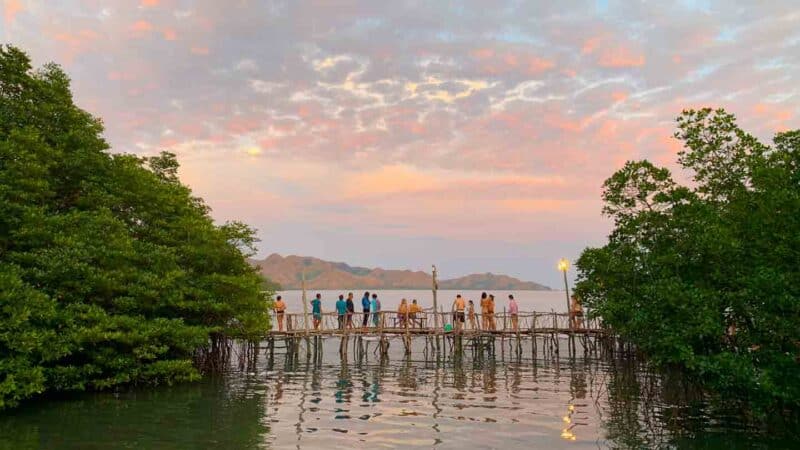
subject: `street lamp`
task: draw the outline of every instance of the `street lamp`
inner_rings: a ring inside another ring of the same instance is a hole
[[[570,314],[570,301],[569,288],[567,278],[567,272],[569,268],[569,262],[566,258],[562,258],[558,263],[558,270],[562,272],[563,274],[565,289],[566,297],[567,313]]]

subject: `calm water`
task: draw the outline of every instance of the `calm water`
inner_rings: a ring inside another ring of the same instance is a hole
[[[254,368],[196,384],[133,390],[116,393],[84,394],[32,402],[0,418],[0,449],[235,449],[300,448],[312,449],[351,448],[492,448],[515,449],[546,448],[799,448],[798,442],[765,434],[735,416],[710,407],[700,395],[690,394],[681,384],[648,373],[642,365],[615,358],[534,358],[527,341],[520,359],[498,343],[496,358],[480,358],[467,351],[460,357],[427,358],[418,346],[407,360],[398,341],[392,343],[388,359],[375,356],[373,341],[363,360],[355,361],[352,352],[345,361],[338,355],[338,338],[324,341],[322,360],[316,363],[303,350],[295,360],[279,355],[271,362],[262,357]]]
[[[495,295],[496,312],[502,312],[508,301],[508,295],[513,293],[521,311],[527,311],[548,312],[552,310],[563,313],[567,309],[565,291],[489,291]],[[413,299],[417,299],[419,304],[424,308],[432,308],[432,292],[428,290],[377,290],[369,292],[378,293],[383,310],[395,310],[400,303],[401,299],[406,298],[409,302]],[[334,311],[339,294],[346,295],[353,291],[356,311],[361,311],[361,299],[365,290],[309,290],[306,295],[309,302],[316,293],[321,293],[323,302],[323,311]],[[479,310],[481,291],[468,290],[464,291],[446,290],[439,290],[437,296],[437,302],[445,311],[449,311],[456,295],[460,294],[468,300],[473,300]],[[302,298],[302,291],[281,291],[279,294],[287,304],[287,312],[303,313]]]

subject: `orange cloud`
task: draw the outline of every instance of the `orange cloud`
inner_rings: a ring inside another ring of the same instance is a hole
[[[206,47],[193,47],[190,49],[190,53],[196,55],[208,55],[210,52],[208,48]]]
[[[162,34],[165,40],[172,41],[177,39],[177,34],[175,30],[171,28],[165,28],[162,32]]]
[[[144,20],[140,20],[135,22],[129,27],[129,31],[136,37],[141,37],[145,33],[149,32],[153,30],[153,25],[149,22]]]
[[[4,15],[5,23],[9,23],[14,21],[17,14],[23,10],[21,2],[18,0],[6,0],[4,8]]]
[[[141,0],[140,5],[144,7],[151,7],[158,6],[160,2],[160,0]]]

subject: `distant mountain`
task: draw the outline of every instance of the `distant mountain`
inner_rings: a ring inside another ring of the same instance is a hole
[[[422,271],[375,269],[351,266],[345,263],[325,261],[317,258],[290,255],[285,257],[278,254],[273,254],[262,260],[250,259],[251,264],[260,267],[260,272],[271,281],[278,284],[285,290],[300,289],[303,269],[306,271],[306,289],[377,289],[431,289],[431,275]],[[439,280],[439,289],[488,290],[550,290],[550,288],[534,282],[524,281],[505,275],[487,273],[469,275],[453,279]]]

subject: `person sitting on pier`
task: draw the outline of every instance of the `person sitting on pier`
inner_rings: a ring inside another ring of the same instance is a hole
[[[489,324],[489,315],[488,317],[489,301],[488,296],[486,292],[481,293],[480,307],[481,305],[481,315],[482,329],[486,330],[490,329]]]
[[[406,326],[409,312],[409,308],[407,302],[407,301],[404,297],[398,307],[397,314],[397,322],[401,328]]]
[[[474,329],[475,331],[476,327],[475,306],[473,301],[469,299],[467,309],[468,318],[469,316],[470,327],[473,331]]]
[[[582,306],[577,296],[573,295],[571,296],[570,313],[570,328],[583,328],[583,315],[584,315]]]
[[[315,330],[319,329],[322,319],[321,298],[321,294],[317,293],[314,299],[311,301],[312,307],[313,326]]]
[[[422,307],[417,303],[417,299],[412,299],[412,303],[409,307],[409,317],[411,321],[412,326],[416,326],[417,323],[419,323],[420,327],[422,326],[421,322],[422,318],[419,318],[420,322],[416,322],[418,318],[417,314],[423,312]]]
[[[347,313],[346,318],[346,328],[353,329],[354,327],[353,321],[354,309],[353,292],[349,292],[347,297],[346,304],[346,309]]]
[[[278,325],[278,330],[283,332],[284,328],[284,319],[285,315],[286,305],[279,294],[276,299],[274,306],[275,311]]]
[[[495,313],[495,298],[493,294],[489,294],[489,298],[487,304],[487,309],[488,329],[493,331],[496,330]]]
[[[510,294],[508,297],[509,301],[509,312],[511,319],[512,327],[513,331],[519,331],[518,326],[518,316],[519,312],[517,303],[514,298],[514,296]]]
[[[336,307],[338,324],[338,329],[342,330],[345,326],[345,319],[347,312],[347,305],[343,295],[339,295],[339,297],[336,303]]]
[[[381,304],[378,298],[377,294],[373,293],[372,296],[372,300],[370,306],[372,314],[373,322],[373,326],[378,327],[380,322],[380,318]]]
[[[454,323],[456,331],[460,331],[463,327],[465,320],[465,304],[464,300],[460,294],[458,294],[453,304],[454,314]]]

